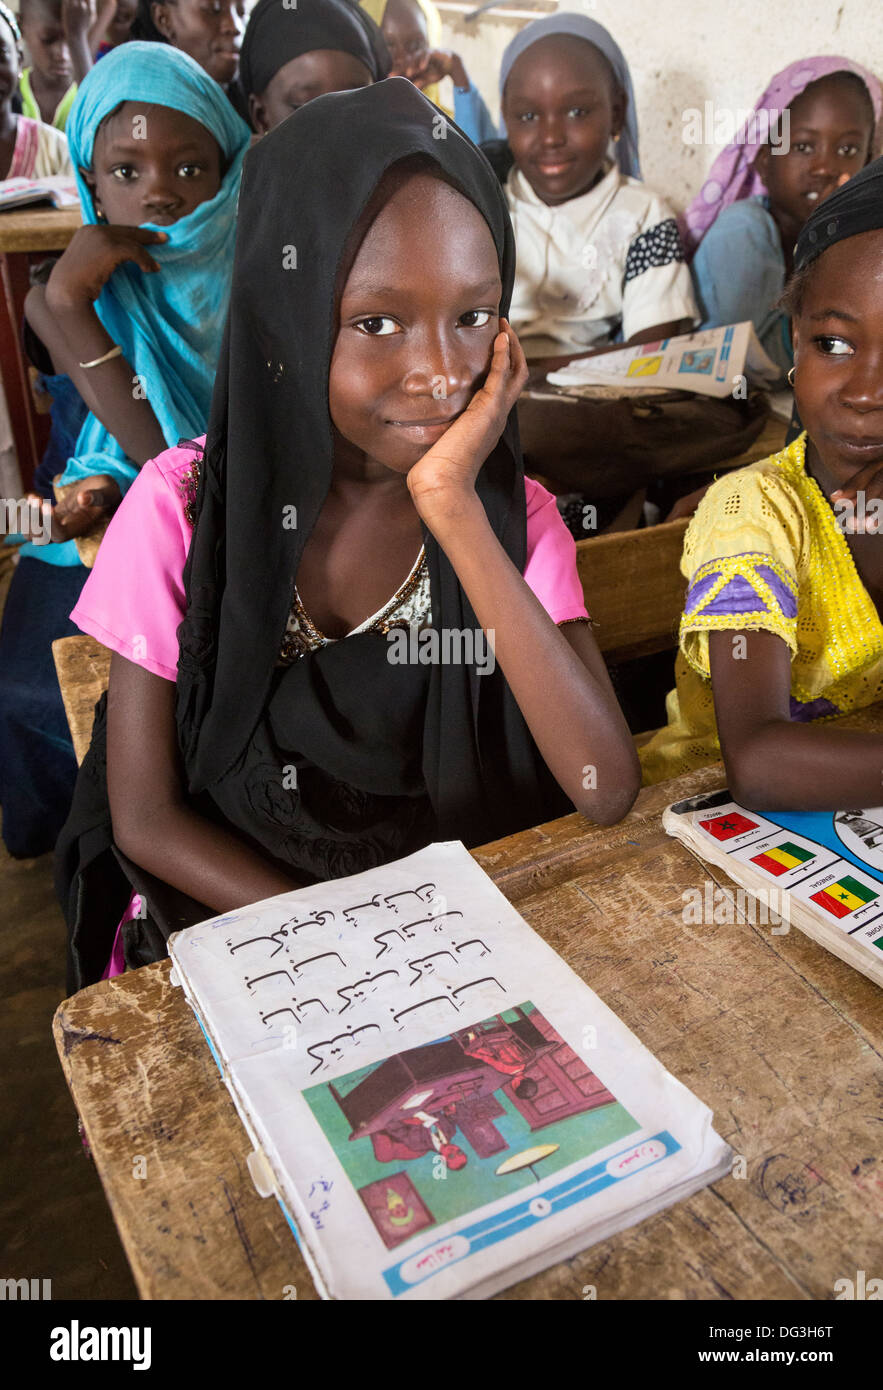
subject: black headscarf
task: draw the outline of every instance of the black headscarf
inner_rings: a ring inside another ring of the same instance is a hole
[[[297,0],[296,8],[286,8],[280,0],[258,0],[248,19],[241,47],[239,79],[246,95],[261,95],[277,72],[290,61],[304,54],[321,49],[339,50],[363,62],[375,83],[389,76],[391,62],[387,46],[377,25],[359,6],[347,0]]]
[[[343,259],[354,228],[387,169],[409,156],[423,155],[481,212],[495,241],[503,286],[502,314],[508,311],[514,272],[514,237],[501,187],[483,156],[450,122],[438,139],[439,112],[407,79],[395,78],[358,91],[323,96],[306,105],[262,139],[245,160],[230,308],[200,476],[196,523],[185,576],[188,611],[181,628],[177,710],[179,738],[191,794],[208,794],[221,813],[277,859],[316,877],[340,875],[395,856],[436,835],[480,843],[571,809],[543,763],[501,671],[480,675],[474,665],[390,665],[387,639],[375,631],[348,637],[279,668],[277,664],[301,556],[329,490],[334,457],[327,382],[337,328],[335,299]],[[526,509],[522,465],[514,411],[475,484],[493,530],[521,573],[526,559]],[[476,631],[478,625],[448,558],[426,532],[434,628]],[[283,768],[298,768],[297,789],[283,786]],[[283,527],[284,508],[296,506],[297,529]]]
[[[794,271],[800,272],[836,243],[847,238],[883,228],[883,156],[869,164],[828,197],[809,217],[801,230],[794,252]]]

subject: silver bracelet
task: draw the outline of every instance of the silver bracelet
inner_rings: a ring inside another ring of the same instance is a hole
[[[91,361],[77,363],[81,369],[90,369],[102,364],[107,361],[118,356],[122,355],[123,350],[120,345],[116,345],[103,355]]]

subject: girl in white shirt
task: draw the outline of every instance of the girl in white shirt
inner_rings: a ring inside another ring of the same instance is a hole
[[[501,71],[501,109],[513,162],[504,185],[516,236],[517,270],[511,317],[528,357],[578,355],[617,342],[648,342],[690,330],[699,320],[675,216],[665,201],[640,181],[637,121],[629,69],[619,48],[604,27],[579,14],[557,13],[528,25],[505,50]]]

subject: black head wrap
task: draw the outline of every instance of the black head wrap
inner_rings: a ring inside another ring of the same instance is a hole
[[[336,332],[336,287],[350,235],[387,169],[410,156],[423,155],[480,211],[494,239],[503,283],[502,314],[508,311],[514,272],[514,239],[502,189],[482,154],[452,125],[438,138],[439,112],[409,81],[396,77],[365,89],[316,98],[264,137],[245,160],[229,317],[220,358],[197,500],[197,519],[184,580],[189,610],[179,631],[178,732],[191,794],[208,792],[225,817],[260,842],[268,853],[315,876],[337,876],[395,856],[434,834],[479,843],[571,809],[543,763],[500,670],[480,675],[473,664],[392,665],[386,637],[374,631],[345,638],[279,669],[277,663],[301,556],[329,490],[334,457],[327,382]],[[475,483],[493,530],[520,572],[526,559],[526,508],[521,457],[514,411]],[[476,630],[477,623],[452,567],[430,534],[425,534],[435,629]],[[283,767],[298,767],[297,790],[283,790]],[[297,530],[283,527],[284,508],[297,508]]]
[[[883,228],[883,156],[872,162],[833,193],[813,212],[801,230],[794,252],[794,271],[800,272],[836,243],[847,238]]]
[[[359,6],[347,0],[297,0],[296,7],[287,8],[281,0],[259,0],[249,16],[242,43],[240,57],[240,81],[246,95],[261,95],[277,72],[291,60],[318,49],[334,49],[349,54],[363,63],[375,82],[388,77],[392,61],[378,25]]]

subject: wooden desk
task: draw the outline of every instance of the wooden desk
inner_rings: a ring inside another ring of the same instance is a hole
[[[475,850],[475,857],[519,910],[673,1073],[713,1108],[715,1127],[743,1159],[744,1178],[729,1177],[652,1219],[498,1295],[502,1299],[581,1299],[590,1284],[600,1299],[831,1299],[835,1279],[880,1269],[883,1201],[880,1161],[883,1008],[877,987],[795,930],[782,937],[746,923],[697,926],[683,924],[684,890],[704,886],[710,871],[661,830],[660,811],[672,800],[722,785],[719,765],[643,791],[632,815],[613,829],[594,827],[575,815]],[[281,1299],[292,1284],[301,1300],[318,1296],[275,1200],[258,1198],[245,1165],[250,1146],[182,991],[171,986],[167,961],[91,987],[59,1006],[53,1027],[59,1054],[140,1292],[149,1299]],[[856,726],[881,728],[882,707],[850,721]]]
[[[69,243],[74,233],[83,224],[78,206],[59,209],[43,207],[33,207],[17,211],[0,211],[0,254],[63,251]]]
[[[7,401],[20,469],[25,489],[29,488],[48,436],[47,417],[38,417],[34,409],[27,369],[21,346],[21,333],[25,300],[29,287],[29,266],[32,256],[63,251],[82,222],[79,209],[32,208],[19,211],[0,212],[0,355],[0,372]]]

